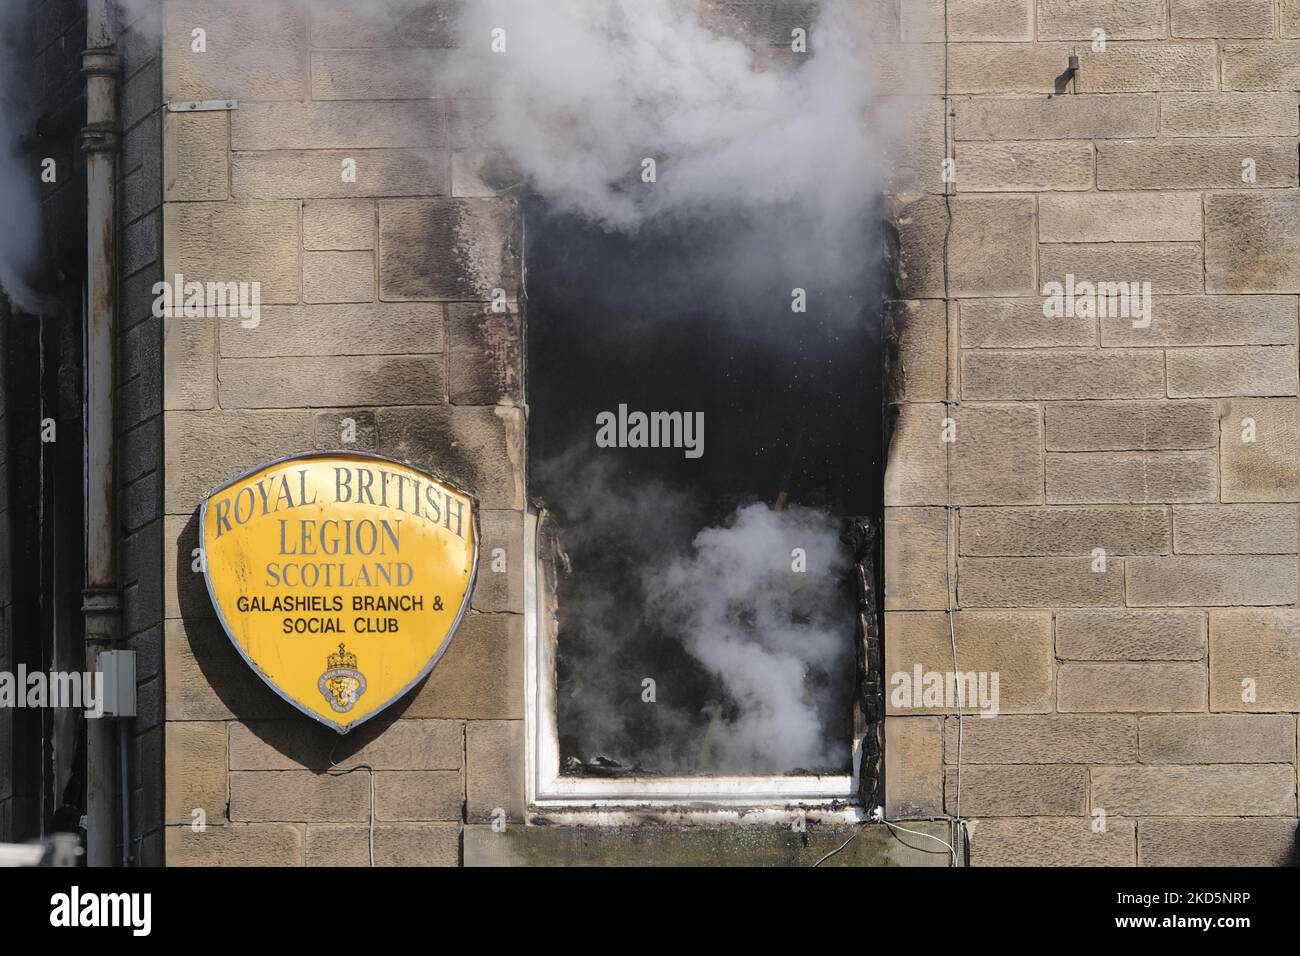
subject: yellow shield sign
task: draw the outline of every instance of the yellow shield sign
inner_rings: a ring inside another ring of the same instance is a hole
[[[263,465],[218,488],[204,499],[200,515],[202,553],[208,589],[219,618],[238,651],[268,685],[305,714],[344,733],[381,711],[425,677],[443,654],[469,605],[477,566],[477,508],[473,497],[436,477],[400,463],[365,454],[333,452],[298,456]]]

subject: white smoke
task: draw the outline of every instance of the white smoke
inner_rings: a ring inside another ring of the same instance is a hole
[[[725,526],[704,529],[695,537],[692,553],[648,573],[649,608],[674,626],[688,652],[720,679],[740,714],[714,723],[706,763],[723,772],[742,772],[752,767],[819,768],[839,764],[845,755],[830,748],[843,743],[828,736],[817,706],[816,675],[852,662],[853,618],[846,615],[840,587],[850,564],[838,534],[838,522],[819,511],[798,507],[777,511],[759,503],[740,508]]]
[[[473,69],[486,71],[495,108],[495,146],[516,161],[536,189],[557,209],[581,213],[612,228],[632,229],[648,215],[683,214],[691,217],[797,201],[814,205],[818,214],[840,223],[879,181],[879,148],[884,131],[867,127],[876,82],[866,48],[869,36],[853,2],[825,1],[816,23],[805,23],[809,55],[773,47],[800,64],[798,69],[765,68],[747,44],[711,30],[698,2],[683,0],[500,0],[487,4],[467,4],[460,24],[462,49],[480,52],[497,30],[503,30],[504,53],[471,59]],[[658,182],[648,187],[640,178],[646,157],[660,164]]]
[[[847,302],[885,257],[868,237],[887,178],[889,146],[906,128],[907,114],[897,98],[882,107],[867,6],[859,0],[823,0],[814,22],[787,24],[806,30],[807,54],[791,48],[799,39],[768,33],[757,48],[719,28],[718,5],[685,0],[499,0],[466,3],[458,23],[459,48],[442,78],[448,87],[479,90],[492,101],[486,152],[510,160],[526,190],[550,212],[577,217],[607,232],[649,234],[691,251],[690,277],[658,271],[641,284],[626,281],[607,290],[633,315],[661,315],[698,306],[702,289],[715,308],[781,347],[789,338],[791,286],[805,287],[838,305],[821,320],[861,321],[861,301]],[[855,605],[843,587],[850,560],[834,517],[808,508],[742,504],[722,523],[699,531],[706,504],[592,461],[589,449],[531,463],[562,519],[560,538],[590,560],[575,564],[561,608],[562,649],[583,672],[564,682],[561,712],[584,746],[620,761],[645,761],[649,769],[725,773],[843,767],[852,715],[837,712],[854,680]],[[699,714],[679,708],[667,680],[649,718],[624,704],[628,662],[656,654],[641,645],[671,635],[722,693],[702,734]],[[791,570],[796,547],[808,555],[806,572]],[[643,719],[662,732],[653,744],[645,739]],[[645,160],[655,161],[655,182],[644,182]]]
[[[652,478],[628,477],[613,459],[577,447],[535,465],[544,484],[564,487],[559,542],[566,556],[558,568],[564,579],[559,604],[562,657],[579,670],[560,682],[561,732],[570,727],[583,761],[602,757],[655,772],[728,773],[827,771],[845,766],[852,718],[845,705],[855,677],[856,606],[847,582],[851,556],[839,537],[839,519],[799,505],[777,510],[759,502],[737,507],[717,525],[702,528],[707,502]],[[676,665],[682,651],[709,680],[708,694]],[[651,708],[636,698],[646,675],[655,678],[657,696]]]

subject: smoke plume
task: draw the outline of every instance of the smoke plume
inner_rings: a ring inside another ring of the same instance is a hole
[[[813,23],[779,15],[754,46],[741,40],[724,14],[778,8],[665,0],[500,0],[466,4],[458,24],[464,71],[448,70],[451,85],[483,88],[492,101],[488,152],[509,161],[528,211],[531,489],[556,514],[560,546],[558,695],[561,748],[573,771],[632,770],[678,773],[846,772],[849,762],[856,608],[846,581],[850,558],[838,537],[844,497],[825,492],[845,479],[826,475],[846,428],[815,421],[837,401],[841,422],[859,423],[850,399],[824,393],[845,383],[845,360],[871,336],[862,334],[881,251],[874,228],[888,145],[904,118],[881,108],[862,3],[826,0]],[[714,456],[693,473],[666,458],[681,452],[595,451],[589,410],[614,407],[637,389],[648,408],[706,408]],[[773,372],[766,381],[741,371],[732,397],[692,381],[682,324],[697,328],[694,348],[732,350],[736,335],[748,340],[752,361]],[[642,381],[630,384],[627,355],[640,355]],[[791,313],[795,288],[809,297],[807,313]],[[654,680],[654,704],[641,697],[646,677]],[[758,406],[770,413],[769,423],[755,428]],[[855,380],[871,373],[864,353]],[[805,52],[792,29],[807,30]],[[678,372],[650,369],[676,360]]]
[[[814,509],[796,508],[779,511],[759,502],[738,509],[725,526],[706,528],[696,535],[691,553],[648,572],[647,607],[681,635],[685,649],[719,679],[736,714],[712,723],[701,748],[704,763],[719,772],[745,772],[757,766],[817,769],[836,766],[844,761],[843,740],[828,732],[818,706],[818,688],[847,675],[834,673],[851,661],[854,620],[840,588],[849,561],[838,538],[838,522]]]
[[[510,160],[529,193],[543,199],[548,210],[618,232],[657,230],[680,244],[688,233],[707,246],[691,265],[690,276],[659,276],[667,293],[708,285],[739,313],[760,297],[770,303],[779,292],[787,305],[794,286],[827,303],[847,299],[851,282],[879,258],[869,236],[886,168],[886,147],[906,123],[898,100],[878,97],[878,68],[871,54],[875,27],[858,0],[823,0],[813,21],[779,12],[744,43],[733,17],[738,9],[758,17],[785,4],[725,4],[687,0],[498,0],[465,4],[458,25],[462,70],[448,69],[451,85],[483,89],[492,98],[491,153]],[[654,182],[644,182],[647,161],[654,161]],[[826,310],[834,319],[846,315],[843,308]],[[498,53],[486,53],[495,38]]]
[[[845,770],[851,726],[848,703],[854,678],[854,603],[845,583],[850,558],[839,539],[839,521],[822,511],[797,506],[778,510],[762,502],[740,506],[714,526],[705,526],[710,504],[688,490],[620,469],[611,457],[596,458],[581,447],[536,465],[539,485],[567,488],[560,501],[565,568],[560,596],[561,662],[558,690],[563,750],[591,768],[608,759],[627,769],[685,773],[729,773]],[[644,697],[646,677],[654,680],[654,701]]]
[[[483,46],[496,28],[504,30],[505,51],[489,59],[498,148],[508,151],[537,189],[562,211],[577,211],[613,228],[632,229],[652,215],[679,214],[693,217],[785,203],[796,197],[836,224],[850,217],[842,201],[865,196],[875,174],[877,145],[865,123],[875,84],[862,46],[867,37],[844,2],[825,3],[818,23],[804,23],[814,50],[797,69],[764,69],[750,46],[708,28],[699,3],[682,0],[569,0],[540,4],[526,0],[506,0],[492,5],[468,4],[461,23],[461,42],[467,50]],[[649,190],[640,179],[644,158],[657,158],[663,173]]]

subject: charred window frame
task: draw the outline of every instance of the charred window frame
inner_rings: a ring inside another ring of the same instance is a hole
[[[767,805],[805,807],[874,807],[883,801],[883,650],[880,625],[878,535],[869,521],[856,522],[854,580],[860,596],[856,652],[852,773],[836,775],[792,775],[606,778],[561,775],[555,675],[558,639],[555,610],[555,573],[557,549],[547,516],[531,509],[525,516],[525,672],[526,798],[528,806],[544,811],[595,805],[611,807],[679,807],[683,806],[746,807]]]
[[[856,479],[870,486],[870,504],[850,516],[837,511],[856,615],[852,653],[854,671],[851,690],[852,726],[844,772],[747,773],[734,775],[610,774],[564,772],[556,666],[561,642],[557,599],[558,577],[567,559],[562,540],[564,530],[533,482],[534,434],[549,409],[537,400],[536,388],[541,370],[534,351],[539,282],[572,277],[546,277],[547,268],[539,268],[536,244],[557,245],[556,236],[536,227],[548,213],[525,204],[527,276],[525,319],[529,421],[529,510],[525,517],[526,795],[529,806],[539,812],[600,808],[817,808],[856,815],[882,801],[883,698],[879,552],[883,508],[884,400],[883,296],[858,298],[854,310],[873,326],[868,333],[875,346],[862,359],[862,386],[879,421],[864,442],[863,467]],[[821,395],[828,415],[838,414],[829,395]],[[864,258],[864,274],[873,270]],[[788,285],[783,296],[789,310]]]

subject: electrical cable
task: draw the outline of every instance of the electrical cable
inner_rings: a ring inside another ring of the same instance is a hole
[[[827,853],[813,864],[813,868],[819,867],[824,862],[837,854],[846,847],[863,832],[866,826],[861,826],[847,839],[841,845]]]
[[[956,853],[950,844],[938,837],[919,831],[910,829],[894,823],[883,818],[883,815],[879,821],[891,829],[918,836],[927,838],[937,842],[953,853]]]
[[[339,769],[333,758],[333,747],[331,749],[328,759],[332,768],[327,773],[332,776],[342,776],[363,769],[369,772],[369,829],[368,838],[369,864],[372,869],[375,865],[375,846],[374,841],[376,813],[376,775],[373,767],[365,762],[345,769]]]
[[[897,831],[933,840],[946,848],[955,860],[955,852],[953,845],[934,835],[902,826],[886,819],[882,807],[876,807],[871,811],[870,822],[883,823],[893,831]],[[843,850],[866,829],[867,824],[865,823],[856,829],[853,834],[836,848],[826,853],[813,864],[814,869],[823,863]]]
[[[959,832],[964,838],[967,832],[961,816],[962,753],[964,732],[955,625],[955,608],[952,567],[955,562],[955,515],[951,486],[952,469],[951,452],[952,441],[945,440],[945,477],[946,481],[945,526],[945,565],[947,620],[953,661],[954,683],[957,689],[956,697],[958,734],[952,844],[948,846],[953,867],[957,865],[956,845]],[[953,221],[951,201],[953,176],[945,175],[942,179],[944,202],[947,221],[944,235],[942,261],[946,330],[951,320],[950,244]],[[949,77],[949,0],[944,0],[944,143],[945,167],[949,167],[948,160],[954,160],[948,120],[953,117]],[[946,411],[958,405],[949,382],[944,403]],[[947,338],[945,355],[951,344],[951,333]],[[949,360],[947,372],[951,375],[954,364]]]

